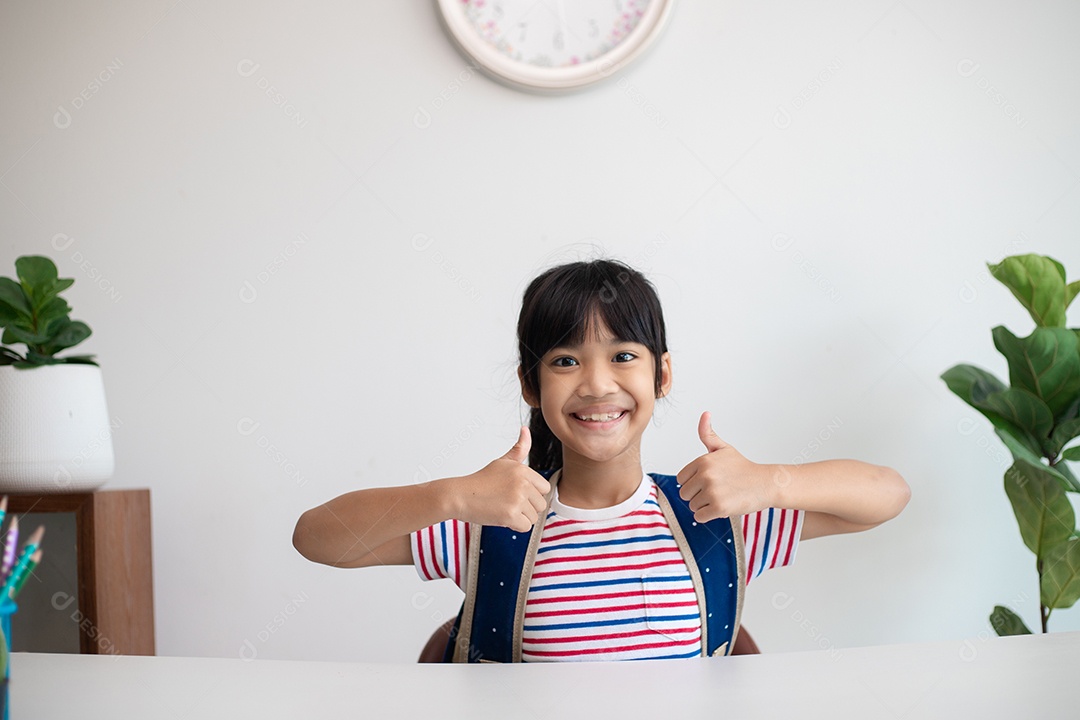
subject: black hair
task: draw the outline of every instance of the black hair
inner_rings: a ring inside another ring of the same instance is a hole
[[[520,362],[524,386],[538,402],[540,397],[539,368],[541,359],[552,347],[584,343],[590,319],[598,316],[619,341],[640,343],[649,348],[655,360],[655,393],[660,396],[662,379],[662,355],[667,352],[665,324],[659,299],[654,287],[640,272],[617,260],[598,259],[590,261],[580,261],[553,267],[535,278],[525,290],[517,327]],[[537,470],[562,468],[562,444],[546,424],[540,407],[533,407],[530,418],[531,446],[528,465]]]

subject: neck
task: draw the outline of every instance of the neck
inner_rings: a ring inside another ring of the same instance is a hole
[[[594,509],[614,506],[628,499],[638,489],[642,476],[642,469],[639,452],[625,452],[615,458],[604,461],[598,461],[580,455],[564,447],[562,471],[558,483],[559,502],[581,509]]]

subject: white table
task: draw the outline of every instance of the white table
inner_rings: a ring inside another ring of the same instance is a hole
[[[290,718],[485,718],[544,719],[749,717],[834,718],[1075,718],[1080,704],[1080,632],[1033,636],[981,639],[726,658],[608,663],[437,665],[346,663],[172,657],[109,656],[14,653],[12,659],[11,717],[15,720],[45,718]]]

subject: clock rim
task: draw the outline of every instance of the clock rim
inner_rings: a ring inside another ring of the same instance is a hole
[[[462,54],[480,69],[493,78],[518,89],[554,93],[581,89],[610,77],[642,55],[653,43],[668,23],[675,0],[652,0],[642,18],[622,43],[600,57],[574,66],[551,68],[532,65],[509,58],[477,34],[465,17],[461,0],[434,0],[444,28]]]

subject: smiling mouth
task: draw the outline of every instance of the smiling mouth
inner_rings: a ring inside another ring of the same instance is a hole
[[[600,413],[584,415],[580,415],[576,413],[571,413],[571,416],[581,422],[596,425],[601,425],[619,420],[629,411],[624,410],[617,413]]]

